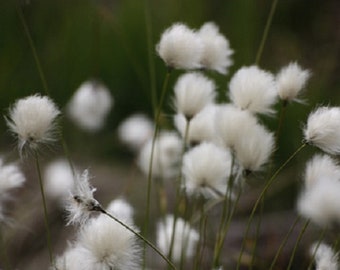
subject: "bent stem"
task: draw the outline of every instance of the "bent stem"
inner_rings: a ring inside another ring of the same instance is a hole
[[[255,213],[262,199],[278,175],[287,165],[307,144],[308,143],[303,143],[283,164],[275,171],[271,178],[270,178],[261,192],[255,203],[254,207],[253,207],[247,223],[246,228],[244,235],[240,252],[237,263],[237,270],[240,269],[242,256],[245,248],[246,241],[250,228],[251,223]]]
[[[293,261],[296,253],[297,249],[298,246],[301,241],[301,239],[307,228],[310,222],[309,218],[305,223],[299,234],[296,242],[293,249],[292,254],[290,258],[289,264],[287,268],[287,270],[290,270],[292,266]]]
[[[41,173],[39,161],[37,152],[35,152],[35,156],[36,166],[38,174],[39,183],[41,196],[42,198],[44,214],[44,219],[46,234],[46,238],[48,247],[50,263],[53,264],[53,255],[52,249],[50,232],[49,225],[47,208],[45,196],[43,183]]]
[[[162,257],[171,268],[176,270],[176,268],[172,262],[153,244],[142,235],[134,230],[124,223],[106,211],[101,207],[100,206],[99,211],[112,219],[128,230],[140,239],[147,245],[151,248]]]

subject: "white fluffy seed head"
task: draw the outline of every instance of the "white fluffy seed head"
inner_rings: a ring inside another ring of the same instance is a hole
[[[121,225],[108,217],[104,215],[101,215],[96,218],[92,218],[81,230],[79,235],[78,242],[80,246],[89,251],[93,260],[94,269],[118,269],[135,270],[140,269],[140,248],[138,244],[136,236]],[[135,228],[132,228],[136,231],[139,231]]]
[[[178,174],[178,170],[182,148],[182,142],[176,133],[172,132],[161,132],[159,136],[156,138],[153,156],[152,174],[154,177],[165,178],[170,178],[174,177]],[[151,156],[152,146],[152,139],[150,139],[142,148],[139,154],[138,160],[138,164],[140,168],[145,175],[149,175],[149,169]]]
[[[24,183],[25,181],[25,177],[18,166],[16,164],[12,163],[8,164],[4,164],[3,160],[0,157],[0,201],[7,198],[8,192],[13,189],[21,187]]]
[[[161,38],[159,42],[156,46],[156,50],[158,54],[162,59],[168,67],[172,68],[183,69],[196,69],[201,67],[200,63],[203,50],[203,46],[200,38],[195,31],[188,28],[185,24],[180,23],[176,23],[167,29],[162,33]]]
[[[95,132],[99,130],[104,126],[106,118],[113,105],[113,99],[109,90],[102,84],[98,82],[94,81],[87,81],[82,83],[71,98],[67,106],[68,116],[81,128],[87,131],[91,132]]]
[[[226,150],[218,147],[212,143],[203,142],[203,143],[193,148],[184,155],[183,160],[183,165],[182,169],[183,175],[183,186],[188,194],[195,195],[202,194],[207,197],[217,197],[225,195],[226,191],[226,187],[231,170],[231,154]]]
[[[22,99],[17,100],[14,105],[10,108],[8,117],[6,120],[8,126],[18,139],[18,146],[20,154],[23,154],[23,151],[37,150],[40,145],[52,142],[56,140],[56,119],[60,112],[51,99],[45,96],[33,95]]]
[[[304,129],[304,137],[307,142],[308,143],[313,145],[330,154],[340,154],[340,124],[340,107],[321,107],[310,113],[308,118],[307,123]]]
[[[244,67],[240,69],[235,73],[230,82],[229,87],[230,90],[229,95],[231,101],[238,107],[242,109],[247,110],[253,113],[259,113],[264,114],[273,113],[272,107],[277,99],[277,92],[274,78],[272,74],[260,69],[256,66],[251,66],[249,67]]]
[[[218,109],[217,105],[212,104],[208,105],[201,111],[190,120],[187,141],[189,143],[192,145],[198,144],[204,141],[208,141],[213,142],[217,140],[215,123],[216,113]],[[187,122],[186,117],[182,114],[176,114],[174,118],[174,123],[177,129],[180,133],[184,139]]]
[[[299,93],[303,90],[311,74],[308,70],[304,70],[296,63],[294,62],[282,68],[279,72],[276,77],[277,88],[279,96],[282,100],[286,101],[290,101],[297,100],[298,102],[298,97]]]
[[[175,224],[175,233],[174,237],[173,246],[172,259],[177,262],[179,262],[183,252],[184,258],[191,258],[194,254],[197,243],[199,239],[199,234],[195,229],[191,228],[189,224],[182,219],[183,218],[178,217]],[[173,227],[174,217],[171,215],[167,215],[164,220],[160,221],[157,226],[157,238],[156,242],[159,249],[165,254],[169,254],[169,249],[171,245],[171,240],[173,232]]]
[[[119,125],[118,130],[118,135],[120,140],[129,147],[133,150],[136,151],[140,150],[143,145],[152,137],[154,129],[154,125],[150,119],[146,116],[142,114],[134,114],[126,119]]]
[[[310,255],[313,256],[316,264],[316,270],[338,270],[339,268],[338,257],[338,253],[335,252],[331,247],[324,243],[314,243],[311,247],[310,251]]]
[[[222,74],[227,74],[229,67],[234,63],[231,59],[231,55],[233,54],[233,50],[230,47],[229,41],[220,33],[217,25],[212,22],[205,23],[199,30],[198,34],[201,39],[203,46],[203,52],[201,62],[203,68],[214,70]]]
[[[191,72],[183,75],[179,77],[175,85],[174,90],[175,98],[174,96],[174,101],[177,113],[183,114],[187,119],[191,119],[207,105],[213,103],[216,95],[215,90],[215,86],[214,82],[206,77],[202,74],[197,72]]]
[[[64,253],[62,256],[57,257],[55,261],[51,267],[50,266],[50,270],[96,270],[96,268],[94,268],[94,264],[95,260],[88,250],[79,245],[73,245],[75,246],[70,246]],[[97,269],[100,270],[102,269]]]
[[[313,186],[324,178],[325,178],[336,181],[340,181],[340,168],[338,162],[332,158],[327,155],[316,155],[307,163],[304,175],[304,180],[305,188],[313,188]]]
[[[43,178],[45,182],[44,185],[46,195],[52,199],[62,201],[69,195],[69,191],[73,189],[74,182],[72,170],[68,161],[63,159],[59,159],[49,163],[46,167],[44,171],[44,176]]]
[[[340,224],[340,181],[334,181],[334,179],[322,178],[318,182],[314,183],[312,187],[306,188],[302,191],[299,197],[297,207],[299,213],[303,216],[311,220],[315,223],[321,226],[327,226],[331,225],[335,222]]]

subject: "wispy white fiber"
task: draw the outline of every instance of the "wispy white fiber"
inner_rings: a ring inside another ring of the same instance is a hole
[[[318,243],[314,243],[311,248],[310,251],[310,255],[313,256],[316,264],[316,270],[338,270],[339,268],[338,257],[338,253],[335,252],[331,247],[324,243],[320,243],[318,246]]]

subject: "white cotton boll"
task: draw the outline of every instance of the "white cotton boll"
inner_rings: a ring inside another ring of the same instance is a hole
[[[198,144],[204,141],[208,141],[213,142],[217,140],[216,134],[216,130],[215,123],[216,113],[218,109],[217,105],[208,105],[201,111],[190,120],[187,142],[193,145]],[[177,129],[180,133],[184,139],[187,122],[186,117],[182,114],[177,114],[174,118],[174,123]]]
[[[298,64],[293,62],[281,69],[279,73],[277,74],[276,79],[277,86],[278,92],[280,98],[285,101],[289,101],[298,100],[297,98],[300,92],[302,91],[311,75],[308,70],[303,70]]]
[[[129,270],[140,269],[140,248],[135,235],[120,224],[105,215],[101,215],[96,218],[91,219],[81,230],[78,239],[78,243],[83,247],[89,251],[94,259],[94,269],[102,270],[101,269],[122,269]]]
[[[190,225],[181,218],[178,217],[176,221],[175,228],[175,232],[173,244],[172,259],[177,262],[179,262],[181,258],[182,253],[184,253],[184,258],[191,258],[194,254],[197,243],[199,239],[199,235],[197,231],[189,226]],[[157,226],[157,238],[156,242],[158,247],[164,254],[168,254],[171,243],[171,240],[173,232],[173,227],[174,217],[171,215],[167,215],[164,220],[160,221]]]
[[[187,119],[191,119],[194,116],[206,106],[209,104],[213,103],[216,95],[215,90],[215,86],[214,82],[209,79],[202,74],[197,72],[191,72],[183,75],[179,77],[175,85],[174,90],[175,95],[174,100],[177,113],[182,113]]]
[[[227,105],[220,106],[216,114],[216,128],[219,135],[224,146],[229,148],[234,149],[237,142],[242,138],[246,136],[249,129],[254,129],[257,125],[257,121],[256,117],[247,111],[242,110],[238,108],[231,104],[225,104]]]
[[[132,224],[133,224],[134,209],[133,208],[125,199],[114,199],[116,200],[111,201],[107,208],[106,209],[110,214],[114,216],[120,220],[125,223]]]
[[[13,189],[21,187],[24,183],[25,181],[25,177],[17,165],[13,163],[9,164],[4,164],[2,159],[0,157],[0,201],[8,198],[8,192],[12,190]]]
[[[307,122],[307,124],[304,129],[304,137],[307,143],[311,144],[330,154],[340,154],[340,124],[340,107],[321,107],[310,113]]]
[[[87,131],[94,132],[98,131],[104,126],[106,118],[113,105],[113,99],[109,90],[105,86],[100,83],[93,81],[86,81],[77,89],[67,106],[67,111],[70,118],[81,128]]]
[[[324,178],[325,178],[336,181],[340,181],[340,168],[338,162],[327,155],[316,155],[307,163],[305,171],[304,178],[305,187],[308,188],[313,188],[314,185]]]
[[[70,166],[69,162],[63,159],[59,159],[52,162],[47,165],[44,171],[44,188],[47,196],[52,199],[56,199],[61,201],[65,199],[69,195],[69,191],[73,189],[74,181],[72,170]]]
[[[152,175],[155,177],[164,178],[170,178],[174,177],[178,175],[178,168],[180,160],[182,149],[182,142],[176,133],[172,132],[161,132],[159,136],[156,139],[153,157]],[[151,156],[152,146],[152,139],[150,139],[143,147],[140,152],[138,159],[138,165],[145,175],[149,175],[149,169]]]
[[[6,120],[8,126],[18,139],[18,146],[20,154],[22,154],[24,150],[37,150],[40,144],[50,143],[56,140],[56,125],[55,121],[60,112],[52,100],[45,96],[33,95],[16,101],[9,111],[9,116]]]
[[[277,99],[277,92],[273,75],[270,73],[260,69],[256,66],[252,66],[248,67],[244,67],[238,70],[234,75],[231,80],[229,86],[230,91],[229,94],[231,101],[238,107],[245,110],[249,110],[250,112],[255,113],[267,114],[273,113],[272,107],[275,103]]]
[[[201,62],[203,68],[214,70],[222,74],[227,74],[229,67],[234,63],[231,59],[231,55],[233,54],[233,50],[230,48],[229,41],[220,33],[218,28],[216,24],[211,22],[206,23],[199,29],[198,34],[203,44],[203,52]]]
[[[339,269],[338,258],[338,253],[335,253],[331,247],[323,243],[317,244],[319,243],[314,243],[316,244],[313,244],[310,250],[310,255],[313,256],[316,264],[316,270],[337,270]]]
[[[94,270],[94,263],[95,259],[89,251],[82,247],[78,245],[77,245],[70,247],[66,250],[62,256],[57,257],[52,267],[50,267],[50,270]]]
[[[297,208],[299,213],[303,216],[310,219],[315,223],[321,226],[326,226],[330,225],[334,222],[340,223],[340,181],[334,181],[334,179],[322,178],[310,188],[304,190],[301,194],[298,200]]]
[[[248,171],[252,172],[261,170],[263,165],[268,162],[270,156],[274,150],[275,142],[274,135],[268,131],[262,125],[258,124],[248,129],[236,142],[234,149],[236,158],[239,164],[243,169],[244,171]]]
[[[184,155],[182,171],[183,175],[183,185],[187,193],[193,195],[202,194],[207,197],[217,197],[225,195],[227,184],[231,170],[231,155],[228,150],[222,149],[211,143],[205,142],[193,148]]]
[[[134,114],[126,119],[119,125],[118,130],[118,134],[120,141],[121,141],[128,146],[133,150],[138,151],[153,135],[154,129],[154,125],[152,121],[146,116],[142,114]]]
[[[196,69],[201,67],[200,62],[203,50],[203,46],[200,38],[195,31],[188,28],[185,24],[179,23],[175,23],[169,28],[164,31],[159,42],[156,46],[156,50],[158,54],[162,59],[168,67],[172,68],[183,69]]]

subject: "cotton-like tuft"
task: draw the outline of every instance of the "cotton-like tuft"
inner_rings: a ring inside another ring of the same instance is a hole
[[[141,254],[137,239],[135,235],[120,224],[105,215],[101,215],[96,218],[92,218],[81,230],[79,236],[78,243],[91,254],[93,270],[112,269],[140,270],[140,256]],[[133,228],[136,232],[137,229]]]
[[[286,101],[290,101],[297,100],[298,102],[298,97],[299,93],[303,90],[311,74],[308,70],[303,70],[298,64],[293,62],[286,66],[280,70],[276,77],[277,88],[279,96],[282,100]]]
[[[340,116],[340,107],[321,107],[310,113],[308,118],[307,123],[304,129],[304,137],[307,143],[311,144],[330,154],[340,154]]]
[[[247,110],[253,113],[268,114],[274,113],[272,107],[275,103],[277,99],[277,91],[274,78],[272,74],[260,69],[256,66],[251,66],[249,67],[244,67],[240,69],[235,73],[230,82],[229,87],[230,90],[229,95],[231,101],[238,107],[244,110]]]
[[[153,135],[154,129],[154,125],[151,120],[142,114],[134,114],[126,119],[119,125],[118,130],[118,134],[120,141],[121,141],[133,150],[138,151]]]
[[[183,186],[188,194],[195,195],[202,194],[207,197],[215,197],[224,196],[226,192],[229,176],[231,172],[231,155],[228,150],[222,149],[212,143],[205,142],[193,148],[184,155],[183,160],[183,165],[182,169],[183,175]]]
[[[154,177],[165,178],[171,178],[177,176],[179,167],[181,153],[182,151],[182,142],[176,133],[172,132],[161,132],[159,136],[156,138],[154,151],[153,156],[152,174]],[[152,146],[152,138],[142,148],[139,154],[138,160],[138,164],[140,168],[145,175],[149,175],[149,169],[151,156]]]
[[[87,131],[91,132],[95,132],[99,130],[104,126],[106,118],[111,109],[113,105],[113,99],[109,90],[102,84],[98,82],[94,81],[86,81],[79,87],[71,98],[67,106],[67,111],[70,118],[81,128]]]
[[[183,75],[179,77],[175,85],[174,90],[175,96],[174,100],[177,113],[181,113],[189,120],[202,110],[206,106],[213,103],[216,95],[215,90],[215,86],[214,82],[209,79],[202,74],[197,72],[191,72]]]
[[[119,198],[121,199],[116,199],[112,201],[111,201],[106,210],[112,215],[119,219],[121,221],[128,224],[133,224],[134,209],[133,208],[125,199],[123,199]]]
[[[67,201],[66,208],[67,214],[68,212],[67,218],[68,222],[67,225],[78,225],[83,226],[88,220],[90,218],[91,212],[96,211],[101,211],[101,206],[98,201],[94,199],[93,194],[96,189],[90,185],[89,178],[90,178],[88,170],[85,170],[82,174],[75,177],[75,181],[73,189],[70,193],[70,197]]]
[[[339,268],[338,257],[338,253],[335,252],[331,247],[326,244],[322,243],[314,243],[311,248],[310,251],[310,255],[315,257],[314,258],[316,266],[315,270],[338,270]]]
[[[199,239],[199,235],[197,231],[189,226],[190,225],[181,218],[178,217],[175,224],[175,228],[172,255],[172,259],[177,262],[179,262],[181,258],[182,253],[184,254],[184,258],[191,258],[194,254],[197,243]],[[164,220],[160,221],[157,226],[157,238],[156,242],[158,247],[164,254],[168,254],[171,243],[172,236],[173,232],[173,228],[174,218],[172,215],[167,215]]]
[[[190,120],[188,135],[187,141],[192,145],[196,145],[204,141],[208,141],[213,142],[217,139],[215,123],[216,113],[218,109],[218,105],[208,105],[201,111]],[[182,114],[177,114],[174,118],[174,123],[177,129],[180,133],[184,139],[187,122],[186,117]]]
[[[43,178],[45,182],[44,185],[46,195],[52,199],[62,201],[69,195],[69,191],[73,189],[74,183],[74,179],[73,175],[72,170],[68,161],[63,159],[59,159],[49,163],[46,167],[44,171],[44,176]]]
[[[167,29],[162,33],[161,38],[159,42],[156,46],[156,50],[158,54],[162,59],[168,67],[179,69],[196,69],[201,67],[201,60],[203,49],[203,45],[200,38],[197,33],[189,28],[185,24],[179,23],[174,23],[171,27]]]
[[[22,99],[17,100],[13,106],[9,109],[9,116],[6,120],[8,126],[18,139],[18,149],[21,156],[25,150],[29,151],[30,150],[36,151],[40,145],[51,143],[56,140],[56,119],[60,112],[51,99],[45,96],[33,95]]]
[[[50,270],[95,270],[94,266],[94,262],[95,260],[90,252],[86,249],[81,246],[76,244],[76,245],[68,247],[68,248],[64,253],[62,256],[57,257],[54,263],[50,268]],[[101,270],[104,268],[100,269],[100,268],[97,270]]]
[[[203,52],[201,62],[203,68],[214,70],[222,74],[227,74],[229,68],[233,63],[230,56],[234,53],[230,46],[228,39],[220,33],[218,28],[216,24],[211,22],[206,23],[199,29],[198,34],[203,44]]]
[[[0,157],[0,202],[8,197],[8,192],[9,192],[13,189],[21,187],[24,183],[25,181],[25,177],[17,165],[13,163],[8,164],[4,164],[3,160]]]

